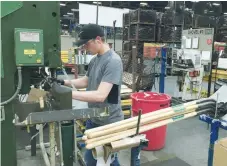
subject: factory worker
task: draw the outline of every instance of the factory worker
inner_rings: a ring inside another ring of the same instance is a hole
[[[105,41],[104,37],[104,33],[101,27],[95,24],[88,24],[83,27],[79,35],[80,40],[76,44],[85,48],[87,52],[91,53],[93,55],[98,54],[92,58],[89,64],[87,72],[84,77],[69,81],[70,80],[62,80],[61,83],[63,85],[70,86],[72,82],[77,89],[86,87],[87,91],[73,91],[72,93],[73,99],[81,101],[88,102],[88,108],[101,107],[109,107],[110,116],[103,118],[97,118],[89,119],[86,123],[86,128],[89,129],[93,128],[107,124],[119,121],[125,119],[121,107],[121,103],[120,90],[122,81],[122,77],[123,69],[122,62],[120,56],[113,51]],[[93,157],[91,150],[87,150],[85,154],[85,161],[87,166],[96,166],[96,161]],[[112,166],[119,166],[118,160],[116,154],[113,159]]]

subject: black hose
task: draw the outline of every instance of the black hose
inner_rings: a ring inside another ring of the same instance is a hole
[[[205,98],[207,99],[200,99],[195,103],[198,104],[208,102],[212,102],[216,103],[216,100],[215,99],[211,99]]]
[[[203,109],[197,112],[197,115],[201,115],[208,112],[213,111],[213,109],[211,108],[205,108],[207,109]]]
[[[213,109],[213,107],[216,108],[216,103],[212,102],[207,102],[205,103],[206,102],[198,104],[197,103],[198,109],[202,110],[201,109],[212,107]]]

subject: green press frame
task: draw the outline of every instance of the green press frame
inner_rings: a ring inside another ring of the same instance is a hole
[[[44,43],[43,47],[44,59],[44,65],[42,66],[47,66],[51,68],[56,68],[61,66],[60,53],[60,6],[59,2],[49,1],[44,2],[40,1],[26,1],[22,2],[18,1],[6,1],[1,3],[1,58],[2,62],[1,83],[1,101],[4,101],[8,99],[15,93],[17,84],[17,80],[15,79],[16,71],[15,46],[14,32],[15,28],[34,29],[39,29],[43,30],[43,39]],[[5,120],[1,121],[1,166],[17,166],[16,147],[16,138],[15,127],[12,122],[14,118],[15,102],[13,101],[8,104],[4,105],[5,116]],[[29,84],[22,86],[31,86]],[[23,73],[23,67],[22,69],[22,75]]]

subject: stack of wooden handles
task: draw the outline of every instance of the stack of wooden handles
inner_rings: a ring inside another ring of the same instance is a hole
[[[92,149],[98,146],[105,145],[115,141],[123,139],[127,137],[132,136],[136,134],[138,120],[138,116],[132,118],[124,120],[103,126],[92,129],[86,130],[84,134],[83,139],[85,142],[87,150],[88,149]],[[191,102],[185,103],[184,104],[159,110],[154,112],[148,113],[141,115],[140,125],[139,129],[139,133],[147,131],[155,128],[175,122],[181,120],[196,116],[199,112],[203,111],[204,113],[204,108],[203,110],[199,109],[199,104],[197,104],[201,101],[195,101]],[[207,102],[203,100],[203,103]],[[210,103],[213,104],[215,103]]]

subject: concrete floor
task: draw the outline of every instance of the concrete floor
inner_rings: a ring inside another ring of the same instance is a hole
[[[141,151],[141,163],[144,163],[148,161],[165,160],[171,158],[177,157],[184,161],[192,166],[207,166],[208,151],[210,131],[207,128],[207,124],[203,123],[204,122],[199,121],[198,116],[190,119],[181,121],[168,125],[167,131],[166,144],[162,150],[153,152]],[[23,150],[18,150],[18,166],[43,166],[44,164],[41,156],[39,151],[36,157],[30,157],[30,152],[26,152]],[[177,89],[175,85],[176,83],[176,77],[167,77],[165,84],[165,93],[166,93],[172,96],[176,93]],[[130,150],[124,150],[119,153],[119,158],[122,166],[130,166]],[[220,130],[220,138],[227,137],[227,132],[223,130]],[[152,91],[158,91],[158,84],[156,84],[156,90],[155,89]],[[205,82],[204,84],[204,88],[208,88]],[[83,107],[87,106],[83,103]]]

